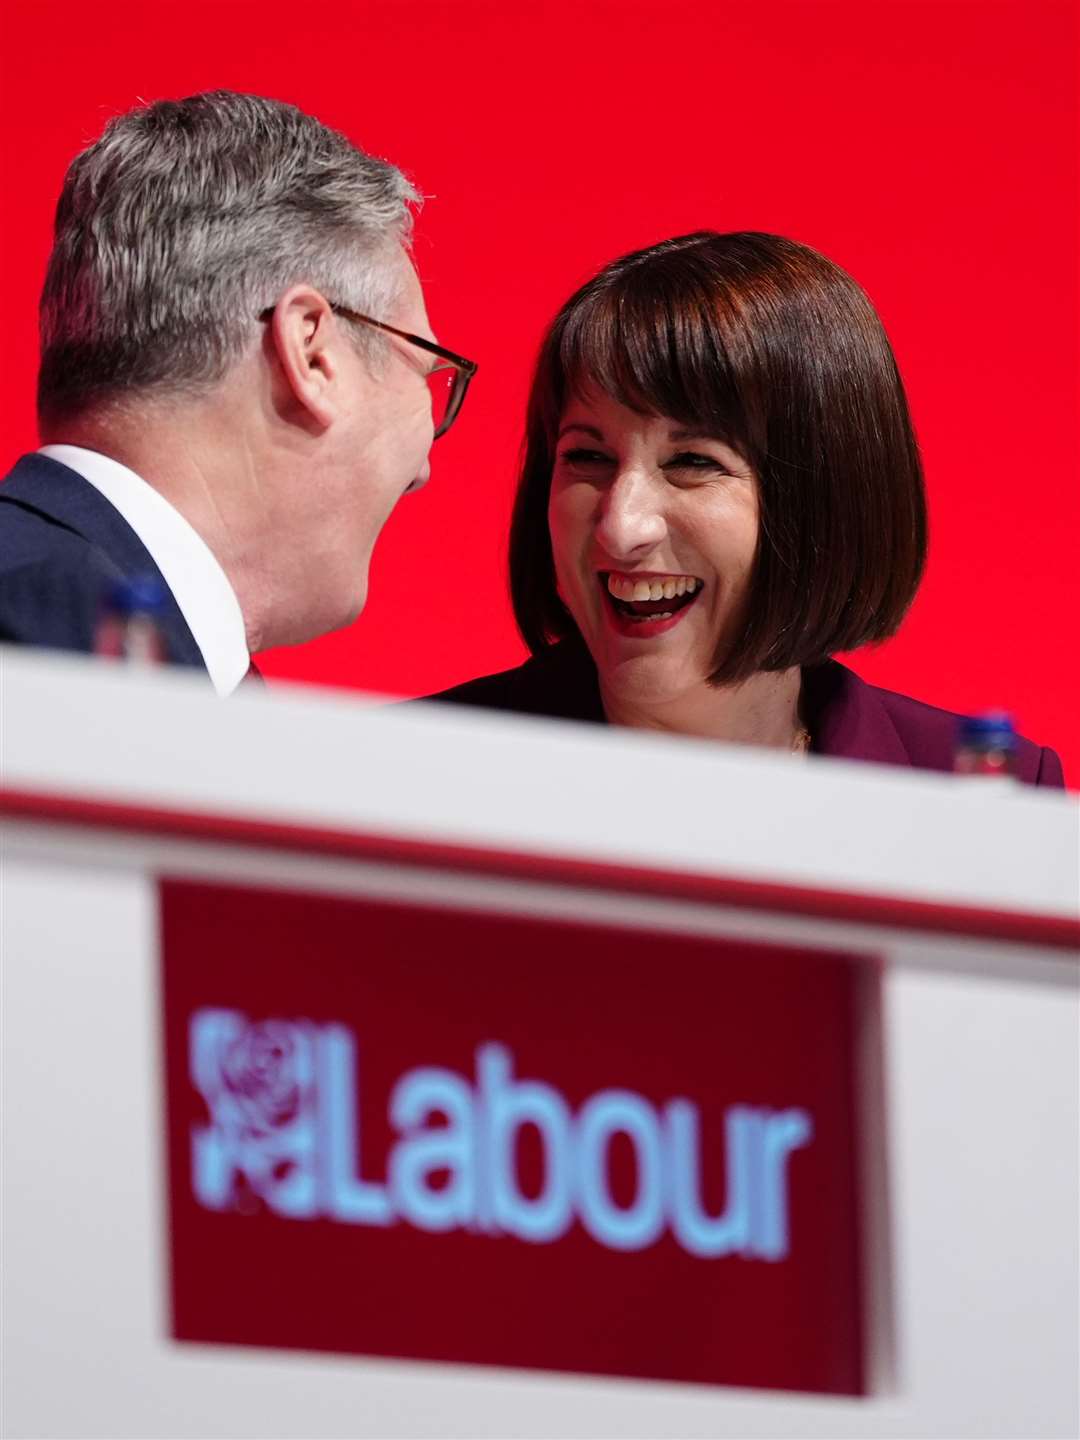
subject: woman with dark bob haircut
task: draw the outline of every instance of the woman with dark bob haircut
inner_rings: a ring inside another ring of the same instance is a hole
[[[864,292],[840,267],[803,245],[770,234],[701,232],[660,243],[612,262],[565,303],[543,340],[529,401],[525,455],[510,537],[511,583],[515,615],[533,657],[518,669],[470,682],[434,698],[530,713],[646,727],[740,742],[936,769],[952,769],[957,717],[865,684],[830,656],[893,635],[914,597],[925,563],[927,523],[922,471],[902,383],[884,329]],[[1020,740],[1014,767],[1029,782],[1062,785],[1061,764],[1053,752]]]

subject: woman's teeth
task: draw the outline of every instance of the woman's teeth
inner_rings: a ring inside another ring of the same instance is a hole
[[[672,599],[685,594],[692,594],[704,583],[693,576],[658,576],[640,580],[608,574],[607,585],[609,592],[614,598],[626,602],[658,601],[662,599]]]
[[[704,582],[692,576],[680,575],[663,575],[638,578],[608,573],[600,577],[606,584],[610,601],[617,613],[627,620],[639,623],[671,620],[675,614],[691,605],[703,589]]]

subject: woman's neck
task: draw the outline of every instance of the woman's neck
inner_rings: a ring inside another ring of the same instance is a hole
[[[737,684],[716,687],[703,683],[674,697],[662,699],[645,698],[607,691],[601,677],[600,686],[605,715],[611,724],[642,728],[788,750],[793,749],[802,730],[799,707],[802,674],[797,667],[783,672],[760,672]]]

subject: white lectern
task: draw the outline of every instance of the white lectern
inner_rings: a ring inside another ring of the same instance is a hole
[[[1065,1436],[1077,1434],[1080,810],[1074,797],[1001,785],[423,705],[398,707],[295,688],[252,689],[223,704],[192,676],[8,651],[0,656],[3,838],[3,1426],[10,1436],[738,1435],[743,1436]]]

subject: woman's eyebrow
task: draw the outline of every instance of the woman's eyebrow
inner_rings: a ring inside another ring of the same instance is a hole
[[[669,440],[677,442],[707,440],[730,447],[729,442],[721,435],[698,428],[676,428],[669,430],[668,435]]]
[[[560,430],[557,438],[561,440],[567,433],[579,432],[602,443],[604,442],[603,433],[594,426],[582,423],[573,423],[563,426]]]

